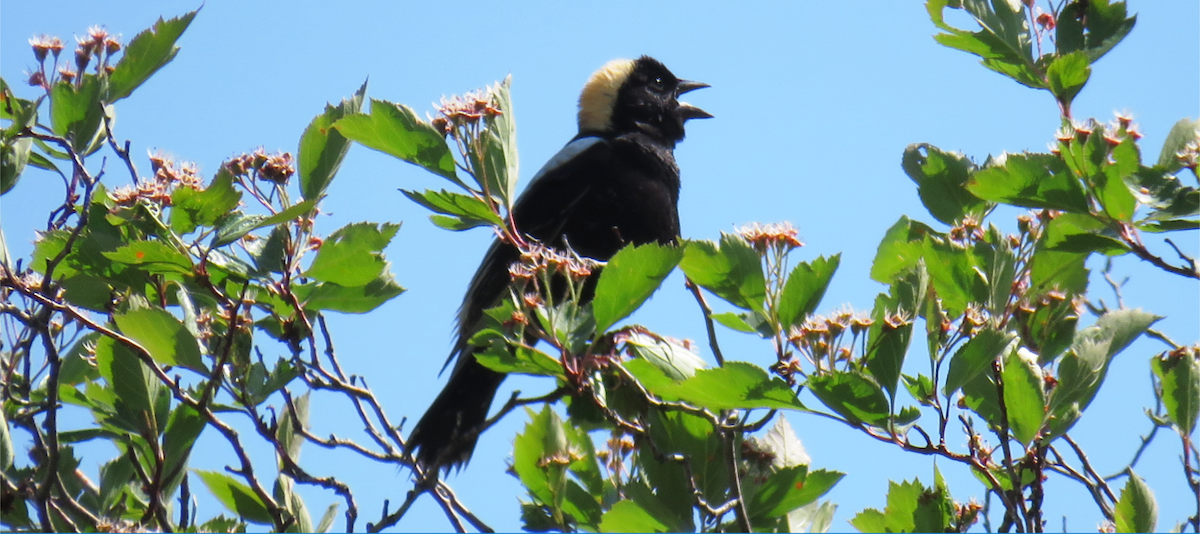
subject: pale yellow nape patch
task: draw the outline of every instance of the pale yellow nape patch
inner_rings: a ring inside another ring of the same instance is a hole
[[[578,120],[580,131],[605,131],[612,128],[611,118],[620,87],[628,78],[634,67],[634,60],[624,59],[617,59],[609,62],[594,73],[584,87],[579,100]]]

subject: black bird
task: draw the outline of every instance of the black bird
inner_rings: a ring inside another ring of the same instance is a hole
[[[593,74],[580,95],[578,119],[579,133],[537,173],[512,209],[516,230],[550,247],[562,249],[567,243],[580,255],[605,262],[626,244],[673,243],[679,235],[678,199],[681,180],[672,150],[684,137],[685,120],[712,117],[707,112],[678,100],[680,95],[709,85],[677,78],[661,62],[644,55],[636,60],[613,60]],[[460,467],[470,459],[494,396],[505,375],[488,369],[477,362],[468,343],[485,309],[497,305],[510,284],[509,266],[520,259],[515,246],[498,240],[492,244],[471,281],[458,315],[458,340],[447,362],[458,357],[448,383],[413,429],[407,444],[409,451],[416,449],[416,460],[427,469]]]

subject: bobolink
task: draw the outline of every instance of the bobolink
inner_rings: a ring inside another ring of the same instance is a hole
[[[515,202],[512,215],[517,231],[547,246],[562,249],[568,244],[579,255],[605,262],[626,244],[674,243],[679,234],[678,199],[681,180],[672,150],[684,137],[684,123],[690,119],[712,117],[707,112],[678,100],[679,95],[708,85],[676,78],[661,62],[644,55],[636,60],[613,60],[593,74],[580,95],[578,119],[579,133],[534,176],[526,190]],[[416,452],[417,461],[427,469],[447,468],[467,463],[472,453],[494,396],[505,375],[486,368],[475,359],[469,341],[485,309],[497,305],[510,284],[509,266],[520,259],[516,246],[499,240],[492,244],[471,281],[458,316],[458,339],[448,361],[458,358],[447,384],[414,428],[406,445]]]

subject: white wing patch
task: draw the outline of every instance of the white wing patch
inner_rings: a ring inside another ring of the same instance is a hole
[[[557,153],[536,173],[531,182],[539,179],[544,175],[556,169],[596,144],[603,141],[600,137],[585,137],[570,142]]]

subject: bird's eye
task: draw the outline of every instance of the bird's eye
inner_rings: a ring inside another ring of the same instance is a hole
[[[654,77],[651,83],[652,87],[660,90],[664,88],[664,81],[662,77]]]

